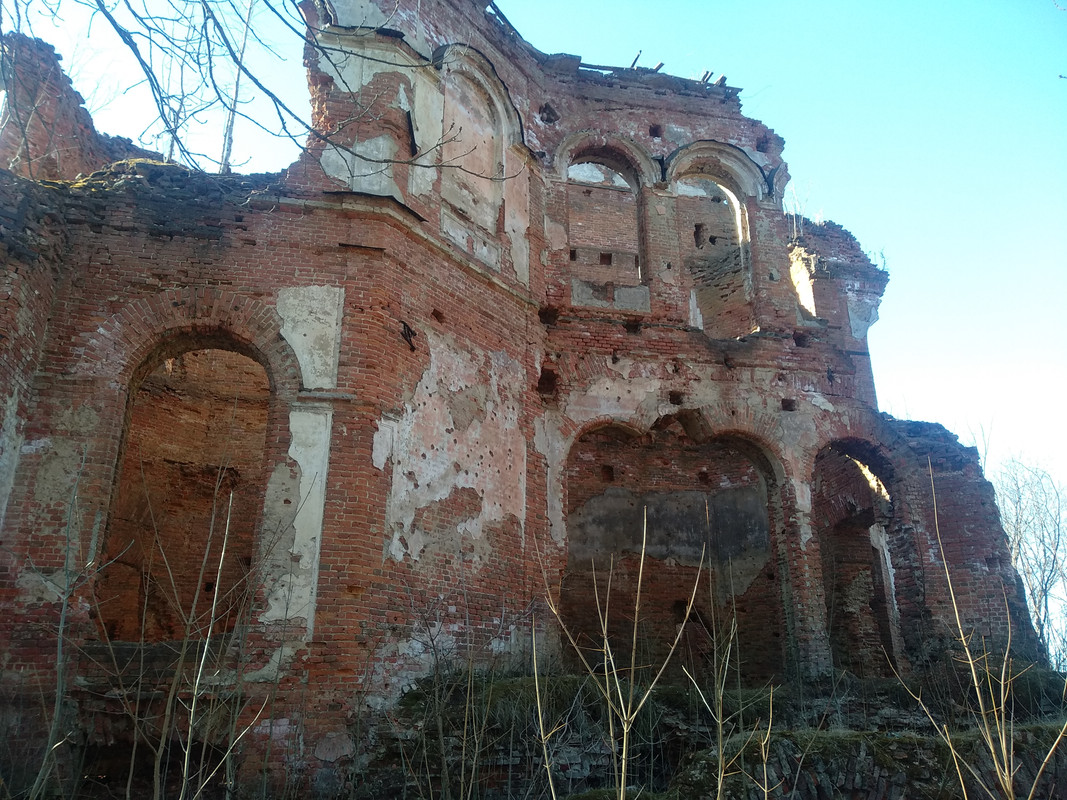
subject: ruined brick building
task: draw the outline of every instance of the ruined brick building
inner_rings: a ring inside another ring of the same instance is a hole
[[[534,625],[547,652],[570,658],[543,601],[547,588],[579,640],[595,641],[594,579],[615,564],[615,596],[633,593],[645,514],[648,538],[641,631],[652,654],[672,641],[702,557],[713,579],[699,594],[683,657],[699,672],[709,618],[726,610],[737,619],[741,672],[749,683],[821,677],[839,669],[870,676],[921,667],[952,629],[944,565],[949,564],[966,627],[1031,646],[1030,629],[992,496],[975,454],[939,425],[896,420],[878,411],[866,338],[888,279],[844,229],[787,218],[782,138],[742,113],[737,88],[636,69],[589,67],[576,56],[538,53],[484,2],[403,0],[394,15],[359,0],[336,0],[325,39],[335,57],[308,56],[314,123],[325,133],[282,175],[215,177],[141,159],[103,165],[134,152],[98,135],[54,75],[48,148],[0,140],[10,171],[0,175],[0,591],[4,698],[35,697],[55,682],[58,625],[64,625],[70,708],[108,738],[103,687],[126,669],[112,653],[151,660],[160,644],[210,635],[232,649],[217,687],[238,681],[256,709],[269,694],[272,712],[256,721],[242,744],[251,751],[299,735],[302,761],[313,773],[358,750],[350,721],[361,708],[386,708],[444,658],[528,662]],[[630,625],[624,600],[615,601],[611,626]]]

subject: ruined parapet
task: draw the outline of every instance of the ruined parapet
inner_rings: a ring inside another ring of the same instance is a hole
[[[957,612],[966,635],[979,631],[990,651],[1000,652],[1010,643],[1013,651],[1023,658],[1040,661],[1044,658],[1027,610],[1024,588],[1013,563],[1001,522],[993,485],[984,477],[978,448],[961,444],[957,436],[939,424],[895,419],[885,415],[888,425],[901,442],[895,451],[909,466],[902,505],[911,507],[910,516],[918,538],[912,568],[923,580],[912,592],[920,593],[929,613],[926,641],[913,643],[917,654],[938,656],[939,645],[955,641],[960,634],[954,619]],[[917,639],[915,630],[908,633]]]
[[[69,180],[124,158],[163,158],[158,154],[135,146],[127,139],[107,136],[98,133],[80,95],[62,70],[59,56],[51,45],[12,31],[4,35],[0,52],[0,87],[5,95],[0,114],[0,165],[22,176],[36,180]]]
[[[875,265],[852,234],[839,225],[829,221],[818,223],[798,217],[792,219],[793,235],[789,244],[790,272],[798,303],[798,329],[820,336],[846,353],[856,370],[858,395],[873,407],[877,405],[867,340],[868,329],[877,321],[879,306],[890,274]]]

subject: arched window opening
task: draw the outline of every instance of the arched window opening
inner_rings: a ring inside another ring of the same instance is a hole
[[[603,161],[578,159],[569,166],[567,173],[567,194],[570,271],[575,304],[623,308],[629,310],[647,310],[647,289],[643,287],[645,275],[640,258],[640,230],[638,198],[633,180],[628,179],[617,167]]]
[[[111,516],[100,563],[105,564],[95,590],[99,623],[111,641],[154,642],[213,636],[231,631],[247,610],[253,591],[256,527],[261,512],[265,479],[265,444],[270,386],[264,367],[249,357],[225,349],[190,350],[160,362],[131,393],[124,450],[113,495]]]
[[[861,677],[888,677],[897,665],[899,619],[895,599],[895,578],[887,533],[890,511],[889,495],[883,483],[866,463],[849,454],[848,448],[830,446],[816,457],[812,507],[813,526],[819,538],[829,637],[835,668],[848,670]]]
[[[562,618],[592,659],[602,646],[596,596],[604,603],[608,571],[613,570],[608,629],[615,653],[629,653],[644,522],[647,513],[647,538],[637,641],[642,664],[660,664],[678,630],[693,583],[699,581],[694,613],[683,632],[682,649],[672,669],[678,678],[684,665],[694,676],[711,677],[728,644],[732,649],[731,672],[740,668],[741,680],[755,685],[783,674],[785,640],[777,560],[771,557],[771,521],[773,514],[773,481],[749,444],[730,438],[699,441],[691,437],[694,427],[674,415],[665,417],[644,436],[617,426],[598,429],[580,436],[571,449],[564,476],[567,514],[568,560],[560,597]],[[703,550],[704,570],[698,573]]]
[[[677,234],[681,247],[683,263],[693,283],[692,322],[714,338],[735,338],[751,333],[755,326],[752,302],[753,294],[744,236],[744,223],[740,205],[732,192],[707,176],[697,174],[680,177],[670,187],[675,195]]]

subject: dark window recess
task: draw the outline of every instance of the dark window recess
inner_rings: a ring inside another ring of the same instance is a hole
[[[576,249],[571,249],[569,253],[570,261],[577,261],[578,257]]]
[[[560,119],[560,114],[547,102],[540,106],[538,114],[542,121],[547,124],[553,124]]]
[[[615,478],[615,471],[613,465],[601,465],[601,477],[603,482],[614,482]]]
[[[704,247],[708,241],[708,237],[705,224],[698,223],[694,225],[694,230],[693,234],[695,247],[699,249]]]
[[[444,314],[440,310],[435,308],[430,315],[439,323],[443,323],[445,318]]]
[[[543,366],[540,374],[537,386],[537,392],[543,396],[554,396],[557,390],[558,376],[555,370]]]
[[[809,343],[809,339],[808,335],[800,332],[794,332],[793,339],[796,346],[802,348],[807,347]]]
[[[611,266],[613,262],[612,253],[605,253],[601,252],[599,257],[599,261],[600,265],[607,266]]]
[[[539,321],[545,325],[555,325],[559,317],[559,312],[558,308],[550,306],[540,307],[538,313]]]
[[[684,394],[680,391],[671,391],[668,396],[669,402],[673,405],[677,406],[682,405],[684,398]]]
[[[652,124],[649,128],[649,135],[653,138],[657,139],[662,138],[663,134],[663,129],[662,125],[658,124]]]
[[[791,412],[796,410],[797,404],[796,400],[792,398],[783,398],[781,402],[781,408],[783,411],[787,411]]]

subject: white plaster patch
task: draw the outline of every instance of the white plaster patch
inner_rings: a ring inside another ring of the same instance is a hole
[[[689,309],[689,323],[690,327],[700,330],[704,330],[704,322],[703,315],[699,307],[696,289],[690,290]]]
[[[0,422],[0,529],[2,529],[10,494],[13,488],[19,453],[27,451],[22,442],[22,436],[17,423],[18,391],[17,386],[5,400],[2,409],[3,418]]]
[[[317,67],[326,75],[333,79],[338,89],[354,94],[358,93],[380,73],[405,73],[407,65],[398,65],[403,58],[402,52],[392,46],[385,48],[378,46],[372,37],[361,36],[324,36],[321,41],[323,45],[329,49],[329,57],[320,56]]]
[[[529,175],[525,168],[525,164],[513,148],[505,152],[505,175],[509,176],[504,185],[505,230],[511,242],[511,256],[516,278],[524,285],[529,285],[529,263],[530,253],[528,233],[529,225]]]
[[[874,292],[857,292],[850,287],[846,287],[846,303],[849,319],[851,334],[856,340],[863,340],[867,335],[868,329],[878,320],[878,309],[880,302],[880,297]]]
[[[546,459],[546,497],[547,507],[546,512],[553,541],[559,546],[563,546],[566,540],[562,500],[563,488],[562,481],[563,465],[568,443],[560,433],[558,416],[554,413],[548,413],[534,421],[534,447]]]
[[[386,28],[405,31],[405,41],[418,51],[425,54],[428,50],[426,35],[419,10],[419,4],[413,4],[410,11],[397,3],[378,4],[372,0],[333,0],[331,6],[336,17],[336,26],[350,28]],[[368,39],[372,38],[364,34],[361,38]]]
[[[386,514],[387,537],[385,556],[398,561],[408,558],[418,560],[424,552],[456,544],[437,540],[414,525],[418,511],[451,495],[455,490],[474,489],[480,499],[480,508],[458,526],[456,533],[474,539],[483,537],[486,526],[515,517],[523,531],[526,513],[526,444],[519,428],[525,374],[521,364],[503,352],[480,352],[431,331],[426,332],[431,361],[399,419],[380,421],[379,430],[393,426],[395,431],[389,457],[392,464],[392,481]]]
[[[19,576],[16,584],[19,590],[19,597],[23,602],[56,604],[60,602],[62,598],[64,577],[63,570],[58,570],[52,575],[46,575],[31,568],[23,570]]]
[[[835,408],[831,402],[823,395],[817,392],[811,392],[809,396],[813,405],[818,408],[828,412],[834,412]]]
[[[414,76],[414,99],[411,110],[416,145],[421,155],[417,158],[409,171],[409,190],[416,195],[424,195],[432,191],[438,172],[436,165],[438,154],[438,146],[443,137],[443,120],[444,96],[440,88],[439,81],[424,71],[417,71]]]
[[[270,589],[261,621],[268,622],[300,618],[306,619],[307,639],[313,638],[315,608],[329,451],[330,435],[332,423],[332,408],[326,405],[298,407],[290,411],[291,441],[289,455],[300,468],[298,506],[292,523],[293,537],[288,554],[291,560],[291,568],[279,576]]]
[[[548,243],[549,248],[553,250],[561,250],[567,247],[568,241],[566,228],[558,222],[551,219],[546,216],[546,222],[545,226]]]
[[[626,382],[609,377],[600,378],[584,391],[576,390],[569,395],[565,405],[565,414],[579,424],[595,419],[606,417],[623,420],[633,417],[643,405],[650,402],[658,406],[658,395],[662,381],[656,378],[633,375]]]
[[[22,454],[31,454],[43,452],[51,448],[52,444],[51,438],[47,437],[43,437],[38,439],[34,439],[24,442],[19,449]]]
[[[281,333],[295,353],[301,368],[303,387],[310,389],[327,389],[336,387],[343,311],[344,289],[340,287],[322,286],[285,287],[278,290],[277,310],[282,319]]]
[[[375,196],[390,197],[402,202],[403,198],[393,176],[393,163],[396,159],[396,143],[389,135],[382,135],[375,138],[355,143],[346,149],[331,145],[325,147],[321,156],[320,163],[326,173],[346,185],[353,191]]]
[[[372,462],[374,467],[379,470],[384,470],[392,455],[397,432],[397,420],[384,417],[378,421],[378,429],[374,434],[372,448]]]
[[[284,742],[288,739],[289,735],[298,728],[291,723],[290,718],[269,718],[257,723],[254,729],[256,735],[261,737],[268,735],[274,742]]]

